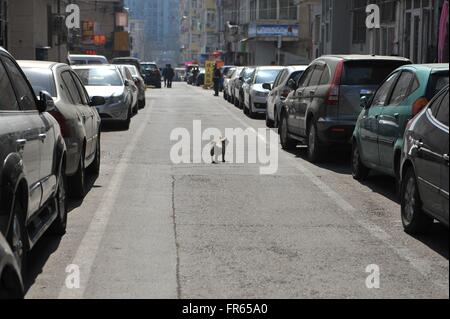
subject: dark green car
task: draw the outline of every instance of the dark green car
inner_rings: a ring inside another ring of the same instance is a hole
[[[397,178],[398,182],[401,152],[403,148],[404,141],[403,137],[408,121],[421,111],[434,96],[449,83],[449,64],[430,64],[428,65],[408,65],[400,67],[390,74],[372,97],[362,96],[361,101],[362,111],[358,119],[353,136],[352,171],[353,177],[358,180],[364,180],[368,175],[371,169]]]

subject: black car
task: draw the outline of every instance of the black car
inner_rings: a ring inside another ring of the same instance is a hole
[[[161,78],[162,80],[161,72],[156,63],[143,62],[141,65],[142,72],[144,79],[146,85],[150,85],[155,87],[157,88],[161,88]]]
[[[429,103],[427,107],[408,123],[404,137],[405,143],[402,155],[401,174],[401,215],[404,228],[407,233],[418,234],[426,232],[436,219],[448,227],[449,223],[449,87],[447,86]]]
[[[28,250],[32,248],[47,230],[60,236],[65,233],[67,217],[66,192],[66,148],[60,127],[54,117],[46,111],[54,108],[54,102],[51,96],[45,92],[40,92],[38,100],[30,84],[22,71],[9,53],[0,47],[0,141],[0,208],[0,232],[4,235],[14,254],[19,267],[23,270]]]
[[[21,273],[19,267],[11,250],[9,245],[1,233],[0,234],[0,300],[7,299],[22,299],[24,296],[24,291]]]

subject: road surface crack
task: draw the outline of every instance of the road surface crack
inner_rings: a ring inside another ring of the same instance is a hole
[[[177,298],[181,300],[181,292],[180,273],[180,258],[179,251],[180,247],[178,239],[177,224],[176,217],[175,196],[175,189],[176,179],[174,175],[172,175],[172,211],[173,227],[174,235],[176,250],[176,271],[177,293]]]

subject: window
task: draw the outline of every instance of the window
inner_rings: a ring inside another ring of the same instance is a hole
[[[331,78],[330,77],[330,71],[328,66],[325,66],[325,68],[320,81],[320,85],[325,85],[329,84]]]
[[[297,83],[299,79],[300,79],[304,72],[302,71],[297,71],[293,73],[290,77],[290,79],[294,80]]]
[[[341,82],[342,85],[375,85],[377,86],[385,80],[388,75],[394,70],[404,64],[400,62],[386,61],[349,61],[344,64],[344,70]]]
[[[294,0],[281,0],[279,1],[280,9],[280,19],[293,20],[297,20],[297,17],[298,5],[296,5],[296,1]]]
[[[398,73],[399,72],[396,72],[388,78],[375,94],[372,104],[372,106],[385,106],[388,97],[391,90],[391,88],[397,77]]]
[[[36,110],[36,102],[35,98],[34,93],[23,75],[14,62],[10,58],[5,58],[4,60],[6,68],[10,76],[12,84],[14,82],[14,89],[17,98],[19,102],[19,105],[22,110]]]
[[[260,0],[259,5],[259,19],[277,19],[277,0]]]
[[[18,103],[13,90],[8,76],[4,67],[0,61],[0,111],[15,111],[19,110]]]
[[[437,120],[448,127],[449,125],[449,92],[447,91],[440,105],[438,113],[436,119],[437,117]]]
[[[323,67],[321,66],[316,66],[316,67],[311,77],[311,78],[310,82],[308,86],[317,86],[319,83],[322,76],[323,71]]]
[[[409,96],[411,91],[410,92],[411,83],[414,77],[415,77],[413,73],[408,71],[406,71],[401,74],[393,91],[389,104],[394,106],[398,105],[402,102]]]
[[[83,104],[85,105],[89,105],[90,99],[81,81],[76,74],[77,73],[71,72],[70,73],[76,85],[81,98]]]
[[[82,101],[76,85],[71,75],[70,76],[70,71],[66,71],[61,73],[61,77],[66,86],[68,90],[68,94],[73,104],[82,104]]]
[[[365,11],[366,7],[366,0],[354,0],[353,17],[353,44],[364,43],[366,42],[366,32],[367,30],[365,21],[366,21],[367,16]]]
[[[53,97],[57,97],[57,93],[52,71],[48,69],[32,68],[23,68],[24,72],[31,84],[33,88],[35,95],[38,97],[41,91],[46,91]]]
[[[298,85],[298,87],[304,87],[308,86],[310,80],[314,70],[314,66],[313,66],[309,68],[308,68],[303,75],[299,80]]]

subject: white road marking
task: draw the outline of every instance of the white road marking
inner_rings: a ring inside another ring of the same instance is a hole
[[[375,224],[360,218],[358,216],[359,211],[354,207],[340,195],[321,180],[299,160],[288,156],[286,156],[291,166],[303,173],[305,177],[311,181],[320,191],[326,195],[342,210],[351,216],[354,221],[376,238],[392,249],[399,257],[409,262],[412,267],[422,275],[428,279],[432,273],[432,268],[428,260],[418,256],[405,246],[395,242],[389,234]],[[261,141],[267,144],[266,138],[260,134],[248,123],[235,114],[226,106],[222,103],[217,103],[238,122],[246,128],[249,128],[256,132]],[[444,293],[449,294],[448,287],[448,281],[443,280],[443,281],[432,280],[433,284],[443,290]]]
[[[150,119],[153,101],[151,101],[150,106],[145,110],[146,114],[141,124],[124,150],[119,163],[116,167],[113,175],[100,203],[99,207],[93,217],[87,231],[82,240],[74,258],[71,264],[79,266],[80,272],[80,288],[76,289],[68,289],[64,284],[57,298],[62,299],[82,299],[87,288],[93,265],[109,220],[114,209],[124,177],[129,165],[129,157],[134,151],[138,142],[141,138]]]

